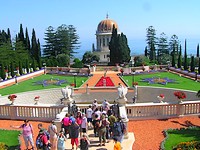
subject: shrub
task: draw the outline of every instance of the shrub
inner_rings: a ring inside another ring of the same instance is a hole
[[[198,141],[192,141],[188,142],[182,142],[178,144],[178,145],[173,148],[173,150],[199,150],[200,148],[200,142]]]
[[[8,146],[4,143],[0,142],[0,150],[8,150]]]

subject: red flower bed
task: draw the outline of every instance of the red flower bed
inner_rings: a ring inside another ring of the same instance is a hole
[[[100,80],[99,80],[95,86],[114,86],[114,84],[111,79],[110,77],[104,77],[102,76]]]

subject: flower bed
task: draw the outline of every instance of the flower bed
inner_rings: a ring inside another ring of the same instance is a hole
[[[95,86],[99,86],[97,87],[102,86],[114,86],[114,83],[112,81],[110,77],[104,77],[102,76],[100,80],[99,80]]]

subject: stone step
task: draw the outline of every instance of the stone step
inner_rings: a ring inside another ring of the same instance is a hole
[[[114,141],[112,139],[108,139],[109,142],[104,145],[106,146],[99,146],[99,139],[98,137],[94,137],[93,130],[88,130],[87,133],[89,137],[90,143],[89,150],[113,150],[114,145]],[[132,150],[132,146],[135,140],[134,134],[133,132],[129,132],[128,134],[128,138],[123,140],[122,144],[121,145],[123,149],[124,150]],[[67,139],[66,144],[65,142],[66,149],[64,150],[71,150],[72,146],[71,145],[71,139]],[[80,150],[80,149],[81,148],[77,149]]]

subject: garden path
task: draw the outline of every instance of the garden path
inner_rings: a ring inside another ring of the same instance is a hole
[[[104,72],[92,72],[93,76],[89,78],[87,82],[86,83],[82,85],[82,87],[86,87],[86,85],[87,83],[89,87],[94,87],[101,77],[104,76]],[[109,76],[113,82],[115,86],[119,86],[118,85],[120,82],[123,86],[124,84],[119,77],[120,76],[116,76],[118,75],[116,74],[120,72],[108,71],[107,70],[106,76]]]

